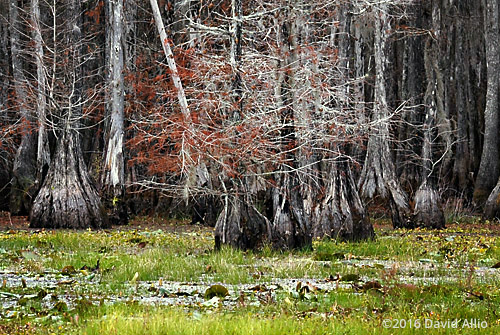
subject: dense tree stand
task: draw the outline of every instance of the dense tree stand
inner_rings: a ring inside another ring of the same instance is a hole
[[[54,159],[49,169],[48,174],[33,204],[30,217],[30,228],[59,228],[78,229],[93,228],[97,229],[107,227],[107,220],[102,208],[99,196],[90,178],[83,160],[76,133],[65,132],[59,143]]]

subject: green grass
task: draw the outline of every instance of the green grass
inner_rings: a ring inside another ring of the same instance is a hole
[[[478,329],[429,329],[424,322],[458,321],[462,327],[464,320],[473,319],[488,322],[488,328],[479,330],[482,335],[500,333],[500,289],[498,285],[500,269],[489,269],[500,260],[500,237],[487,229],[475,226],[467,228],[455,227],[437,232],[422,230],[379,230],[377,239],[354,243],[320,240],[314,242],[312,250],[277,252],[265,246],[262,251],[245,252],[226,247],[215,253],[211,232],[204,230],[187,232],[139,231],[50,231],[32,232],[24,231],[0,233],[0,334],[302,334],[421,334],[458,334],[478,333]],[[221,283],[233,292],[227,297],[208,301],[203,299],[204,290],[192,292],[182,289],[182,283]],[[179,300],[182,306],[161,306],[139,302],[153,298],[158,299],[162,296],[172,298],[185,294],[195,300]],[[405,329],[384,328],[382,322],[387,319],[396,327],[398,320],[407,320]],[[161,282],[179,281],[179,291],[164,291]],[[331,285],[324,291],[306,283],[311,279]],[[270,289],[262,286],[280,282],[279,278],[292,280]],[[243,289],[243,284],[258,285],[264,289]],[[421,329],[410,328],[409,322],[421,322]],[[61,273],[71,267],[75,272]],[[93,270],[99,260],[99,270]],[[27,286],[21,278],[30,281]]]

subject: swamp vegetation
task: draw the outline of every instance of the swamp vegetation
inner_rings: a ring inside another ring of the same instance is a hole
[[[383,334],[431,333],[444,334],[497,334],[500,328],[500,231],[498,226],[473,218],[462,218],[462,223],[452,222],[442,231],[393,229],[386,221],[374,221],[377,237],[373,240],[349,243],[315,239],[312,249],[280,252],[266,246],[256,251],[243,251],[224,246],[218,251],[213,251],[213,228],[188,225],[181,221],[167,221],[149,217],[134,219],[128,226],[103,231],[35,230],[19,224],[0,232],[0,333],[8,334],[358,334],[375,332]],[[386,320],[421,320],[421,327],[383,328]],[[458,320],[458,328],[429,328],[431,322],[442,322]],[[487,328],[461,327],[471,320],[487,323]]]

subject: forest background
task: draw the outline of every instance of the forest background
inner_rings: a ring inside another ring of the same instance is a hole
[[[0,5],[0,207],[14,215],[29,215],[32,228],[102,228],[112,224],[125,224],[130,216],[147,213],[182,217],[193,215],[193,221],[215,226],[215,245],[228,244],[248,250],[268,243],[279,250],[308,246],[315,237],[326,237],[356,240],[374,236],[370,216],[382,213],[391,218],[394,227],[443,227],[446,219],[443,210],[479,212],[485,219],[496,219],[500,216],[498,86],[500,68],[498,2],[493,0],[436,1],[382,0],[356,1],[247,1],[243,0],[197,1],[165,1],[1,0]]]

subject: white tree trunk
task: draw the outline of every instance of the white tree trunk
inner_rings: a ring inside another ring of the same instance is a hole
[[[156,0],[150,0],[151,5],[155,22],[159,33],[163,48],[167,61],[167,63],[170,69],[173,82],[177,90],[178,99],[180,106],[182,112],[184,116],[186,122],[191,123],[191,117],[186,97],[181,80],[179,76],[177,68],[166,31],[161,17],[161,13],[159,9],[158,4]]]
[[[114,196],[121,195],[121,190],[124,185],[124,154],[123,150],[124,142],[124,77],[123,73],[124,67],[124,54],[122,37],[123,35],[123,0],[110,0],[112,10],[110,13],[111,17],[109,49],[110,53],[109,58],[110,82],[109,80],[110,98],[110,110],[109,135],[106,153],[105,166],[106,172],[105,185],[114,189],[114,192],[119,192]]]
[[[124,46],[124,9],[123,0],[108,0],[108,31],[106,35],[107,41],[106,49],[108,52],[106,59],[108,63],[108,109],[109,117],[107,133],[107,142],[105,156],[103,182],[104,192],[108,198],[109,208],[111,212],[109,216],[111,224],[127,224],[127,214],[125,200],[125,168],[124,145],[124,105],[125,99],[124,76],[124,57],[125,53]]]

